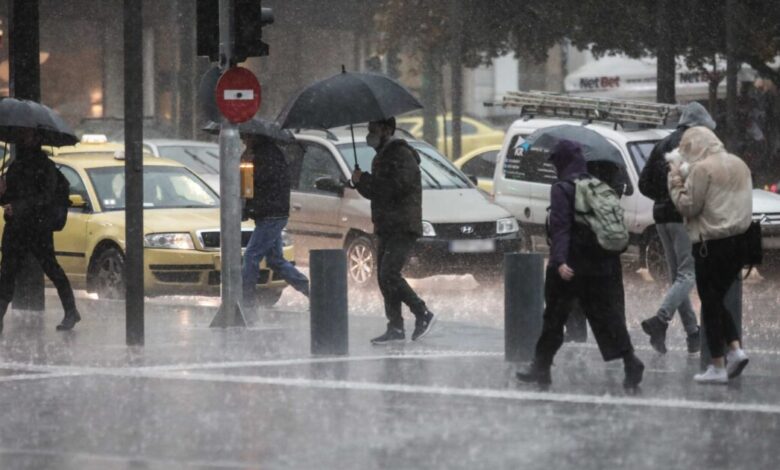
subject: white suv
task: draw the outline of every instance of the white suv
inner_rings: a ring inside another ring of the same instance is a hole
[[[546,250],[545,220],[549,204],[550,186],[556,179],[556,173],[546,154],[534,152],[515,152],[514,150],[523,139],[538,129],[562,124],[582,125],[582,121],[561,119],[536,118],[528,116],[515,121],[508,129],[498,159],[494,175],[495,201],[510,211],[529,235],[528,250]],[[623,257],[634,268],[647,267],[653,277],[659,279],[667,276],[663,250],[656,232],[652,215],[653,202],[638,191],[639,176],[656,142],[671,132],[665,129],[624,130],[619,126],[607,123],[591,123],[584,125],[600,134],[619,149],[626,164],[622,173],[624,184],[622,203],[631,238],[631,245]],[[775,274],[780,253],[780,196],[761,190],[754,190],[754,218],[762,220],[766,263],[761,272],[765,277]]]
[[[434,148],[426,143],[410,138],[406,140],[420,153],[423,190],[423,235],[417,242],[405,271],[408,276],[421,277],[437,274],[471,274],[479,281],[489,281],[501,278],[504,253],[519,251],[522,246],[522,236],[516,219],[503,208],[492,202],[459,170]],[[298,144],[284,147],[291,169],[291,213],[287,229],[295,238],[297,263],[307,264],[309,250],[343,248],[347,253],[349,279],[355,286],[373,285],[376,265],[376,246],[371,219],[370,202],[345,183],[351,174],[354,163],[353,145],[348,131],[342,129],[329,131],[309,131],[296,133]],[[359,165],[365,171],[369,171],[376,152],[366,144],[363,127],[355,143]]]

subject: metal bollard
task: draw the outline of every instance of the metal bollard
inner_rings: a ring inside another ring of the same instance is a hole
[[[310,255],[310,311],[311,353],[317,355],[348,355],[348,317],[347,276],[346,257],[344,251],[340,250],[311,250]]]
[[[733,282],[724,299],[724,305],[731,314],[740,337],[742,339],[742,301],[743,297],[742,288],[742,280],[741,277]],[[700,330],[701,346],[700,359],[701,369],[704,370],[707,366],[711,364],[711,357],[706,337],[706,325],[704,312],[702,308]]]
[[[533,358],[535,346],[541,332],[544,303],[544,258],[542,254],[536,253],[514,253],[505,255],[505,326],[505,360],[515,362],[529,360]]]

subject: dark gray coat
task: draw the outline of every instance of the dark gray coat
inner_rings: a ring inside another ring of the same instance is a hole
[[[420,164],[420,158],[416,151],[403,139],[392,139],[379,150],[372,163],[371,173],[364,173],[356,187],[359,193],[371,201],[372,220],[376,235],[389,236],[403,234],[422,236],[422,192]]]

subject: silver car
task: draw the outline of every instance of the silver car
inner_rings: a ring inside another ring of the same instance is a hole
[[[423,190],[423,236],[419,239],[407,265],[406,274],[412,277],[423,277],[438,274],[472,274],[479,282],[488,282],[501,278],[504,253],[520,251],[523,239],[517,220],[487,197],[459,170],[433,147],[418,140],[406,139],[420,153]],[[292,178],[291,213],[287,231],[295,238],[297,264],[307,264],[309,250],[344,248],[347,254],[349,277],[354,286],[373,285],[376,272],[376,246],[371,219],[370,202],[346,184],[352,172],[355,157],[349,132],[339,131],[309,131],[296,134],[298,143],[286,147]],[[376,151],[365,143],[365,136],[356,136],[355,150],[360,168],[369,170]]]

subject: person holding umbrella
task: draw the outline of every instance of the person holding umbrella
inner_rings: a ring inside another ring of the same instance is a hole
[[[254,309],[256,304],[256,286],[260,274],[259,263],[264,257],[268,267],[273,270],[274,275],[282,278],[295,289],[308,297],[309,293],[309,279],[283,257],[282,231],[287,224],[290,210],[290,177],[288,163],[277,143],[282,140],[294,140],[291,133],[284,131],[270,123],[255,118],[243,128],[239,128],[246,147],[241,160],[254,162],[253,181],[254,196],[248,200],[244,212],[244,217],[254,219],[255,228],[248,243],[243,259],[242,273],[243,303],[245,308]]]
[[[418,237],[422,236],[422,192],[419,154],[404,140],[394,137],[396,120],[392,118],[370,122],[366,142],[378,152],[372,163],[372,173],[364,172],[356,167],[351,178],[358,192],[371,201],[371,212],[378,243],[378,279],[380,290],[384,298],[386,316],[388,320],[387,329],[385,333],[371,340],[372,344],[383,344],[405,340],[404,322],[401,311],[402,304],[406,304],[416,318],[414,330],[411,337],[413,341],[419,340],[431,331],[436,318],[402,276],[401,272]]]
[[[608,243],[599,239],[599,234],[576,216],[575,211],[582,212],[583,208],[578,205],[584,199],[577,195],[582,189],[600,191],[599,180],[589,174],[582,146],[577,142],[561,138],[551,149],[550,160],[556,170],[558,180],[551,188],[551,204],[547,234],[551,240],[550,256],[545,279],[545,306],[542,331],[536,345],[534,360],[528,369],[517,373],[518,380],[546,387],[551,384],[551,366],[555,355],[563,342],[563,329],[569,315],[573,299],[579,299],[605,361],[623,359],[625,376],[623,385],[628,391],[635,390],[642,380],[644,365],[636,356],[626,326],[624,292],[619,251],[607,250]],[[594,181],[593,186],[581,186],[579,181]],[[612,192],[613,203],[617,196],[612,188],[607,193]]]
[[[378,238],[378,282],[384,298],[388,326],[384,334],[371,340],[374,345],[406,340],[401,307],[405,302],[417,319],[411,340],[418,340],[430,332],[436,318],[400,274],[418,237],[422,235],[422,199],[420,159],[416,152],[406,141],[394,137],[396,124],[394,116],[423,107],[418,100],[402,85],[388,76],[372,73],[348,73],[342,65],[342,72],[326,79],[318,81],[304,88],[284,107],[277,120],[283,128],[304,128],[325,129],[348,125],[369,122],[368,144],[377,150],[370,173],[364,173],[358,166],[353,134],[353,150],[355,157],[355,165],[352,181],[359,193],[370,200],[375,233]]]
[[[28,253],[34,257],[56,288],[64,309],[64,317],[56,330],[71,330],[81,318],[76,306],[73,291],[66,275],[56,259],[54,250],[53,233],[46,215],[50,212],[45,209],[53,205],[58,178],[58,172],[54,164],[41,149],[43,137],[35,128],[17,127],[13,137],[17,146],[16,157],[9,167],[7,173],[0,180],[0,203],[3,207],[6,224],[2,236],[2,259],[0,263],[0,333],[2,329],[2,320],[13,298],[16,277],[22,267],[22,263]]]

